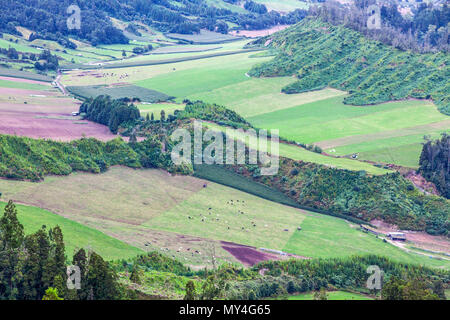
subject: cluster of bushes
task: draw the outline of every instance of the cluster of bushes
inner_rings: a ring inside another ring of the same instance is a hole
[[[201,120],[212,121],[221,124],[236,127],[251,126],[245,119],[235,112],[222,106],[215,104],[207,103],[200,101],[192,102],[188,100],[185,100],[186,105],[185,109],[177,113],[177,119],[188,119],[193,118]]]
[[[17,209],[14,204],[10,201],[5,208],[4,213],[0,219],[0,271],[0,300],[60,300],[64,299],[75,300],[93,300],[120,299],[126,297],[128,291],[119,285],[116,273],[102,257],[94,252],[87,252],[83,248],[74,254],[72,264],[80,267],[81,277],[81,290],[68,289],[67,283],[65,247],[62,231],[59,226],[49,229],[43,226],[33,234],[25,235],[23,225],[19,222]]]
[[[443,196],[450,200],[450,135],[444,133],[441,138],[434,141],[428,141],[424,144],[420,158],[419,164],[420,166],[418,171],[428,180],[434,183]]]
[[[116,133],[121,125],[127,123],[137,121],[140,117],[140,113],[138,108],[134,105],[130,105],[123,100],[113,100],[108,96],[99,96],[94,99],[90,98],[81,105],[79,110],[80,114],[84,114],[86,119],[108,126],[112,133]]]
[[[350,95],[344,99],[344,103],[359,105],[375,104],[393,100],[398,100],[410,98],[427,99],[433,99],[442,113],[450,115],[450,97],[448,87],[448,66],[450,62],[450,55],[441,52],[432,54],[416,54],[399,50],[372,40],[367,39],[356,31],[339,26],[335,26],[310,19],[306,19],[293,27],[282,31],[274,35],[257,40],[255,44],[263,45],[271,38],[269,47],[279,50],[279,54],[271,61],[256,66],[248,73],[253,76],[279,76],[296,75],[299,80],[281,89],[286,93],[296,93],[322,89],[328,86],[343,90],[349,91]]]
[[[50,51],[49,50],[45,50],[36,58],[40,61],[35,62],[34,67],[39,71],[53,70],[54,71],[58,69],[59,63],[58,58],[56,55],[52,55]]]

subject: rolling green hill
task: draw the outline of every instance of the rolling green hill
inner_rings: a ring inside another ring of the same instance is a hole
[[[409,98],[432,99],[438,106],[442,113],[450,115],[450,85],[448,81],[450,73],[450,55],[442,52],[431,54],[416,54],[411,52],[398,50],[375,41],[369,40],[359,33],[343,27],[337,27],[310,19],[306,19],[298,24],[274,35],[258,39],[255,44],[263,45],[270,41],[269,47],[278,50],[279,54],[271,61],[254,67],[249,73],[254,76],[279,76],[296,75],[298,81],[283,87],[283,93],[296,93],[320,89],[329,86],[350,92],[349,96],[344,99],[345,103],[357,105],[366,105]]]

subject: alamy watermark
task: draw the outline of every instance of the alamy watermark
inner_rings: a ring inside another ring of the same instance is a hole
[[[370,275],[367,280],[366,285],[367,288],[373,290],[381,290],[382,288],[382,282],[383,272],[378,265],[372,265],[367,268],[366,273],[370,274]]]
[[[67,288],[70,290],[76,289],[77,290],[81,289],[81,272],[79,267],[75,265],[74,265],[67,266],[66,272],[67,274]]]
[[[374,4],[368,7],[367,10],[368,17],[367,22],[367,28],[372,30],[375,29],[381,29],[381,10],[379,6]]]
[[[279,169],[279,130],[270,130],[270,140],[266,129],[257,131],[251,128],[245,131],[242,129],[227,129],[223,132],[212,129],[203,130],[202,122],[194,121],[194,135],[193,139],[189,130],[181,128],[175,130],[171,136],[172,141],[177,142],[171,153],[172,160],[176,165],[187,164],[192,164],[192,158],[195,164],[213,164],[224,165],[242,164],[261,165],[260,172],[264,176],[277,174]],[[248,149],[248,155],[245,153]],[[194,154],[192,157],[192,150]]]
[[[81,9],[76,5],[71,5],[67,8],[66,13],[70,15],[67,19],[67,26],[68,30],[80,30],[81,28]]]

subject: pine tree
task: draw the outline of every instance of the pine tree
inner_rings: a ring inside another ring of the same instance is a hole
[[[16,207],[12,201],[10,200],[5,208],[3,217],[0,220],[0,232],[1,230],[0,238],[2,242],[2,246],[4,249],[11,248],[18,248],[22,244],[24,237],[24,230],[23,226],[19,221],[17,217],[17,211]]]

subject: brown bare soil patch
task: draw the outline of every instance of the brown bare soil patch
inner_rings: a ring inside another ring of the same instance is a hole
[[[228,252],[236,258],[241,263],[246,266],[252,266],[262,261],[271,260],[279,260],[282,258],[274,254],[265,253],[257,250],[256,248],[248,246],[236,244],[228,242],[222,242],[222,248]]]
[[[440,195],[434,183],[428,181],[422,176],[414,170],[410,170],[405,176],[405,178],[409,180],[419,189],[428,193],[430,193],[436,195]]]
[[[443,236],[433,236],[424,232],[408,231],[400,231],[405,233],[407,241],[411,243],[415,247],[427,250],[438,252],[442,252],[450,254],[450,243],[449,239]],[[380,220],[372,220],[370,223],[378,228],[376,230],[386,235],[389,232],[395,232],[400,230],[397,226],[389,224]]]
[[[108,127],[93,122],[81,120],[79,117],[73,117],[71,113],[79,110],[80,101],[70,98],[61,96],[59,92],[55,90],[28,90],[12,88],[0,88],[0,134],[6,134],[31,137],[32,138],[43,138],[61,141],[69,141],[82,138],[83,136],[90,137],[94,137],[103,141],[110,140],[117,137],[110,132]]]

